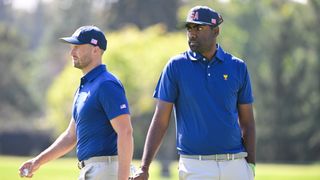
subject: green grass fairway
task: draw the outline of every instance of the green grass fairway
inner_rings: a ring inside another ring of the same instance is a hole
[[[255,180],[320,180],[320,164],[308,165],[301,165],[279,164],[257,164],[256,171],[256,176]],[[73,158],[63,158],[50,162],[39,169],[31,180],[76,180],[78,176],[79,171],[76,166],[77,159]],[[22,162],[28,159],[27,157],[0,156],[0,180],[22,180],[18,174],[18,169]],[[178,180],[177,169],[177,163],[173,163],[170,168],[172,173],[172,178],[164,178],[160,177],[160,167],[158,163],[154,162],[151,167],[150,171],[150,180]],[[135,160],[134,164],[138,167],[139,166],[139,162]]]
[[[77,176],[79,172],[78,168],[76,168],[76,160],[72,158],[61,158],[63,159],[56,160],[49,163],[41,167],[40,168],[33,177],[32,180],[68,180],[77,179]],[[29,158],[25,157],[16,157],[4,156],[0,156],[0,180],[22,180],[18,174],[18,170],[21,164]],[[30,179],[28,178],[22,178],[25,179]]]
[[[320,164],[306,165],[302,165],[282,164],[257,164],[256,169],[256,180],[320,180]]]

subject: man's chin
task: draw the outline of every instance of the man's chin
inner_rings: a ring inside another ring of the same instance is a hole
[[[80,68],[82,67],[77,64],[73,64],[73,67],[78,69],[82,69]]]
[[[190,50],[194,52],[198,52],[198,48],[194,46],[189,46]]]

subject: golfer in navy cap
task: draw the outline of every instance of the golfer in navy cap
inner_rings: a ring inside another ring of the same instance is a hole
[[[217,41],[220,31],[220,25],[223,21],[221,15],[209,7],[203,6],[196,6],[189,11],[185,25],[190,49],[171,58],[165,67],[155,88],[156,108],[146,139],[142,160],[141,169],[135,175],[135,180],[146,180],[149,176],[148,172],[151,162],[158,150],[165,133],[168,127],[172,110],[175,110],[177,150],[180,156],[179,163],[179,180],[250,180],[254,178],[255,155],[255,125],[252,106],[253,98],[248,70],[244,61],[223,50]]]
[[[98,28],[94,26],[82,26],[70,37],[61,38],[62,41],[71,44],[71,49],[70,54],[72,58],[73,66],[81,70],[84,76],[80,79],[80,85],[74,96],[72,112],[72,117],[68,127],[51,146],[34,158],[27,161],[20,167],[20,175],[26,177],[32,177],[35,172],[42,165],[52,160],[60,157],[66,154],[76,146],[77,157],[79,161],[78,166],[80,170],[79,180],[100,180],[104,179],[113,180],[127,180],[129,176],[130,168],[133,152],[133,144],[132,129],[128,103],[123,86],[119,80],[113,75],[107,71],[106,66],[102,64],[102,56],[107,46],[107,41],[102,31]]]

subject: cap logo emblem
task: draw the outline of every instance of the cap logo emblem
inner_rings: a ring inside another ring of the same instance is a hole
[[[211,19],[211,23],[214,24],[216,24],[216,19]]]
[[[197,11],[193,11],[190,16],[192,20],[193,19],[194,20],[198,20],[199,18],[198,12]]]
[[[94,39],[91,39],[91,43],[95,45],[97,45],[98,41],[99,40]]]

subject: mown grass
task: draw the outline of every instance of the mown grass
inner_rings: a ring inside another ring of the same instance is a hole
[[[259,163],[261,164],[257,164],[256,171],[256,180],[320,180],[320,164],[304,165],[282,164],[263,164]],[[77,159],[73,158],[63,158],[50,162],[39,169],[31,180],[68,180],[77,179],[79,171],[76,166]],[[29,158],[27,157],[0,156],[0,180],[22,180],[18,174],[18,169],[22,162],[23,162]],[[177,162],[170,164],[171,178],[164,178],[160,176],[160,165],[156,162],[154,162],[151,167],[150,172],[150,180],[178,180],[177,166]],[[137,168],[139,166],[139,162],[134,160],[134,164]]]

